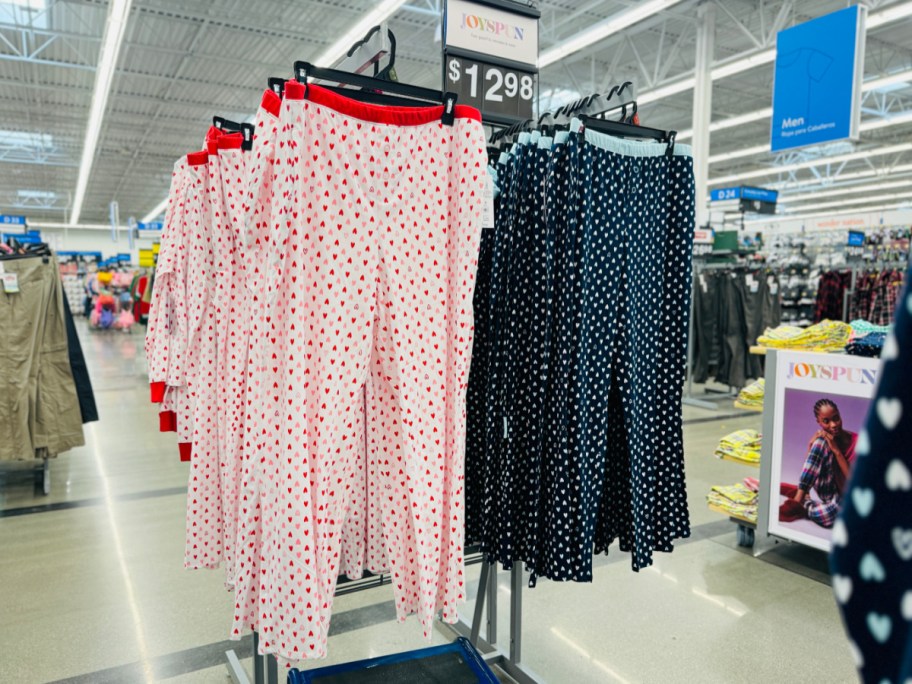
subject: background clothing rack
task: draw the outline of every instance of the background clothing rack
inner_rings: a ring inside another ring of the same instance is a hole
[[[708,388],[704,388],[704,393],[698,396],[693,393],[695,360],[695,314],[696,298],[695,294],[700,273],[706,270],[725,270],[737,268],[747,268],[747,264],[713,263],[706,263],[695,259],[693,271],[690,318],[688,329],[687,352],[687,379],[686,388],[682,400],[683,404],[710,410],[718,410],[719,406],[715,402],[730,400],[737,396],[739,389],[729,385],[728,391],[718,391]]]

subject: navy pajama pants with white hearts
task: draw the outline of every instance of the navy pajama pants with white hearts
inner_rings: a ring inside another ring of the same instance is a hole
[[[466,503],[469,538],[478,540],[487,557],[508,566],[523,560],[533,575],[558,580],[591,581],[593,552],[604,552],[616,538],[623,550],[633,551],[634,570],[650,564],[653,550],[670,551],[674,540],[690,535],[684,483],[680,399],[684,379],[694,210],[692,161],[683,145],[669,158],[663,145],[620,141],[589,132],[585,135],[558,133],[553,143],[525,135],[499,166],[501,196],[491,248],[488,297],[476,301],[476,316],[489,340],[470,379],[469,426],[479,434],[467,436]]]
[[[906,289],[897,308],[893,332],[887,337],[882,354],[877,392],[856,448],[856,459],[841,513],[832,529],[831,563],[833,588],[849,635],[852,653],[864,682],[878,684],[905,684],[912,680],[912,446],[912,284],[912,278],[906,277]]]

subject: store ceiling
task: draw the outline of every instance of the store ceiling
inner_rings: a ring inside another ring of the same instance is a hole
[[[240,121],[254,113],[268,76],[287,76],[295,59],[314,59],[376,4],[367,0],[219,0],[193,3],[168,0],[134,0],[103,121],[79,223],[106,223],[110,201],[118,200],[121,218],[144,216],[166,196],[173,160],[198,146],[214,113]],[[104,0],[0,0],[0,213],[26,214],[34,220],[65,221],[70,217],[108,7]],[[875,127],[886,116],[912,112],[912,74],[907,81],[865,93],[863,120],[869,124],[860,141],[777,156],[765,151],[730,159],[725,156],[768,143],[769,118],[714,132],[711,138],[711,155],[723,157],[710,165],[710,181],[766,169],[774,173],[750,178],[752,185],[824,177],[830,183],[857,176],[851,183],[870,186],[875,169],[912,167],[912,151],[878,155],[876,149],[912,140],[912,122]],[[663,12],[542,70],[540,91],[545,109],[581,94],[604,91],[613,84],[633,79],[641,95],[693,74],[698,0],[684,0]],[[775,30],[846,6],[845,0],[717,0],[716,63],[775,45]],[[401,81],[440,87],[439,0],[410,0],[389,21],[398,41],[397,70]],[[769,63],[713,82],[713,121],[770,107],[773,66]],[[578,2],[542,1],[541,50],[567,39],[601,20],[634,7],[638,2]],[[905,18],[868,31],[866,79],[912,70],[912,18]],[[642,123],[684,131],[691,128],[692,89],[641,106]],[[789,174],[775,174],[775,166],[856,150],[873,152],[837,165],[821,164]],[[905,0],[868,3],[874,13],[909,3]]]

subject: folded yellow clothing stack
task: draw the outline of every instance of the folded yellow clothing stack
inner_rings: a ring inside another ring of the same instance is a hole
[[[739,408],[758,409],[762,410],[763,406],[765,385],[765,380],[761,378],[743,388],[739,393],[734,405]]]
[[[751,429],[742,429],[729,434],[722,438],[714,453],[717,458],[731,460],[750,465],[756,465],[760,462],[761,450],[761,435],[758,431]]]
[[[785,325],[768,329],[758,339],[758,344],[765,347],[783,349],[796,349],[814,351],[842,351],[852,335],[852,327],[844,322],[825,320],[819,323],[803,329],[798,327]]]
[[[752,491],[742,484],[738,483],[730,486],[713,486],[707,497],[707,503],[710,508],[723,512],[734,517],[756,523],[757,517],[757,506],[758,494]]]

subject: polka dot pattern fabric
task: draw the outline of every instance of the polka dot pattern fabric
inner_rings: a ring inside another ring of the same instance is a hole
[[[650,565],[654,550],[670,551],[674,540],[690,535],[684,480],[680,400],[683,386],[694,214],[693,162],[685,145],[668,157],[665,144],[627,142],[575,127],[552,140],[526,134],[498,166],[502,194],[494,242],[490,294],[475,318],[491,320],[487,377],[473,375],[470,397],[483,391],[487,397],[484,454],[493,463],[484,465],[478,436],[470,434],[468,462],[481,464],[466,477],[484,477],[483,483],[470,482],[467,526],[492,562],[525,562],[534,579],[592,581],[592,554],[605,552],[616,539],[622,551],[629,551],[634,571]]]
[[[367,471],[376,474],[376,497],[399,619],[416,612],[428,634],[438,610],[446,621],[456,621],[456,604],[464,599],[463,540],[463,468],[466,384],[472,337],[472,298],[480,232],[480,201],[484,180],[484,139],[479,121],[459,116],[451,128],[434,121],[421,125],[391,125],[353,117],[310,99],[321,91],[311,85],[308,99],[288,86],[280,117],[275,166],[271,224],[275,229],[266,259],[268,331],[261,339],[263,367],[253,371],[265,394],[257,476],[262,524],[258,626],[263,650],[291,660],[324,655],[336,580],[340,570],[341,535],[355,492],[364,489],[358,456],[367,444]]]
[[[849,646],[863,682],[902,684],[912,680],[912,491],[912,363],[912,288],[908,283],[896,309],[895,323],[883,346],[876,394],[856,446],[856,458],[841,512],[832,529],[831,569],[833,590],[850,639]]]

